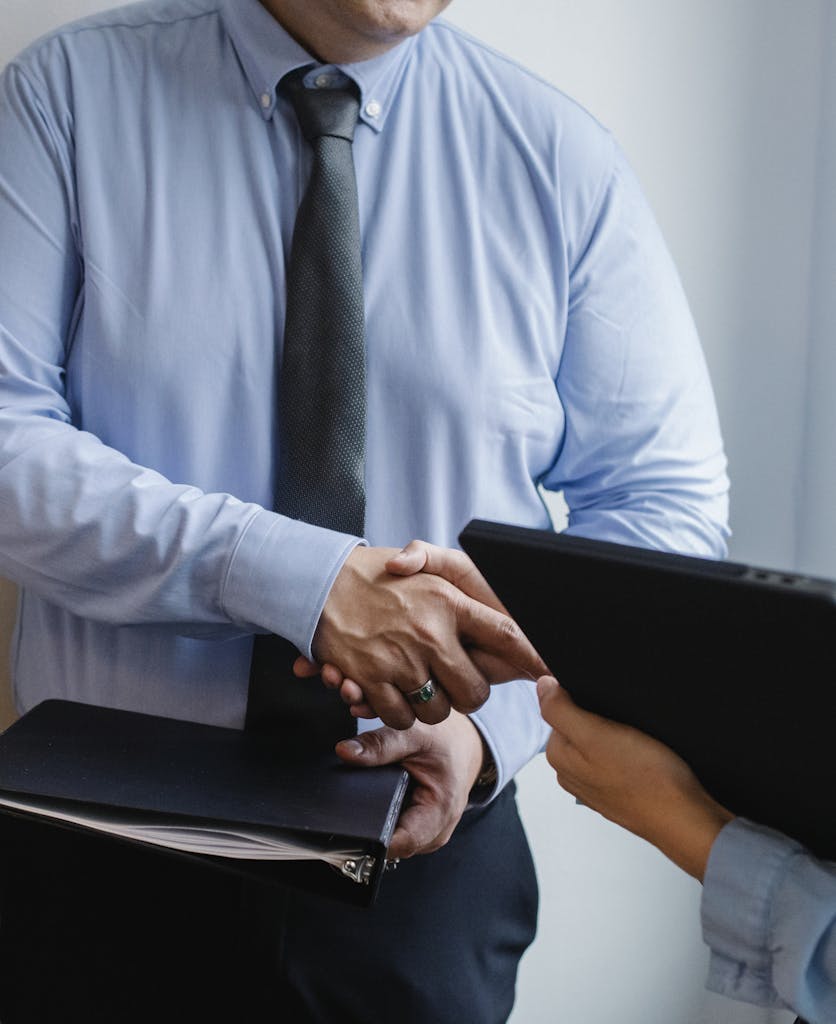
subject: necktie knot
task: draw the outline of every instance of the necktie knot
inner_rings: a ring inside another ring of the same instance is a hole
[[[284,77],[282,86],[292,103],[303,134],[310,143],[324,136],[341,138],[352,143],[358,118],[360,105],[356,86],[352,81],[339,88],[306,88],[303,79],[308,69],[299,69]]]

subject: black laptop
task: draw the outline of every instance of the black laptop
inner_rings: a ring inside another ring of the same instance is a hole
[[[475,519],[463,530],[459,541],[563,685],[580,706],[650,732],[682,754],[711,794],[734,812],[798,838],[819,855],[836,860],[836,581],[742,564],[667,553]]]

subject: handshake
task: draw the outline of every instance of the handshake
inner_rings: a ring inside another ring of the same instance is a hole
[[[417,719],[429,726],[443,722],[453,710],[467,714],[478,709],[488,698],[491,685],[518,678],[536,678],[548,672],[547,667],[466,554],[415,540],[402,550],[357,546],[339,572],[322,613],[313,642],[314,663],[300,656],[293,668],[299,678],[320,674],[326,687],[337,689],[355,717],[379,717],[386,725],[399,730],[409,729]]]
[[[350,764],[370,766],[400,761],[409,771],[418,787],[400,821],[390,848],[394,858],[434,851],[447,841],[466,807],[469,791],[482,766],[483,748],[477,732],[466,716],[486,701],[492,684],[525,677],[536,679],[541,713],[552,730],[545,752],[561,786],[587,806],[651,842],[690,874],[702,879],[713,842],[732,815],[705,792],[687,764],[669,748],[631,727],[607,720],[578,707],[550,674],[548,669],[466,554],[415,540],[402,550],[359,547],[349,556],[330,593],[314,641],[315,663],[299,657],[293,669],[301,677],[321,675],[326,686],[338,690],[355,717],[380,717],[387,727],[337,744],[337,753]]]

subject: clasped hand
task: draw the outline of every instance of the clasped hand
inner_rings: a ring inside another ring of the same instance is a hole
[[[325,684],[338,689],[356,716],[377,716],[394,729],[408,729],[417,719],[426,724],[438,724],[449,716],[451,708],[466,714],[478,709],[488,697],[491,683],[522,677],[535,678],[547,669],[535,650],[465,554],[415,541],[404,550],[358,546],[346,560],[332,588],[318,624],[313,645],[315,664],[301,657],[294,666],[297,676],[311,676],[321,671]],[[425,703],[411,703],[407,695],[421,688],[428,679],[433,679],[437,694]]]

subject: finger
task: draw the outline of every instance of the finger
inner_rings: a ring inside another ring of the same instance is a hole
[[[432,852],[445,844],[452,833],[454,824],[449,820],[449,816],[445,809],[433,801],[424,801],[412,804],[402,811],[389,848],[389,856],[405,859],[418,854]]]
[[[421,540],[414,540],[385,564],[388,572],[399,575],[410,575],[422,571],[442,577],[470,597],[506,615],[507,611],[469,556],[460,550],[441,547]]]
[[[569,694],[553,677],[546,676],[538,679],[537,686],[543,718],[582,751],[587,750],[603,730],[607,729],[612,725],[606,719],[578,707]]]
[[[546,675],[538,678],[537,683],[537,692],[540,705],[541,714],[545,721],[553,727],[557,727],[559,723],[560,699],[561,689],[555,677]]]
[[[466,653],[481,674],[490,685],[498,685],[520,677],[528,679],[527,673],[519,672],[515,666],[510,665],[502,659],[473,646],[466,646]]]
[[[549,739],[546,746],[546,759],[559,775],[577,770],[581,756],[578,750],[562,732],[554,730]]]
[[[549,675],[545,675],[537,678],[537,688],[538,698],[542,704],[545,698],[555,693],[559,689],[559,684],[555,677]]]
[[[349,705],[349,710],[352,716],[356,718],[372,719],[378,717],[371,706],[365,699],[362,689],[352,680],[345,680],[340,689],[340,695],[343,701]]]
[[[330,689],[337,689],[342,683],[344,678],[343,674],[339,668],[332,664],[326,662],[321,669],[321,675],[323,683]]]
[[[462,596],[457,602],[456,612],[460,635],[474,645],[500,658],[518,670],[522,676],[528,676],[533,679],[549,673],[547,667],[528,639],[513,619],[475,600]]]
[[[320,667],[318,663],[300,655],[295,660],[293,664],[292,670],[295,676],[299,678],[310,678],[320,674]]]
[[[483,705],[490,695],[490,685],[464,650],[456,645],[435,652],[431,668],[432,676],[438,685],[436,696],[430,702],[415,709],[418,715],[424,708],[439,707],[437,703],[443,700],[448,714],[451,706],[463,714],[470,714]],[[429,725],[444,719],[430,720],[422,717]]]
[[[357,705],[365,702],[365,696],[361,687],[355,681],[346,678],[339,687],[340,698],[347,704],[352,705]]]
[[[415,710],[398,687],[391,683],[378,683],[373,686],[364,685],[363,690],[366,701],[374,712],[386,725],[396,730],[407,730],[415,723],[416,717]]]
[[[449,717],[451,708],[451,702],[443,686],[433,680],[432,685],[433,692],[429,699],[417,700],[419,691],[424,689],[426,683],[411,690],[401,689],[393,683],[377,683],[373,686],[360,684],[349,680],[354,685],[348,690],[351,696],[359,696],[374,714],[362,717],[380,718],[383,723],[395,729],[407,729],[417,721],[429,725],[436,725]]]
[[[450,713],[451,707],[451,702],[441,680],[437,677],[431,679],[421,687],[406,692],[405,696],[413,710],[417,719],[427,725],[435,725],[446,720]]]
[[[387,727],[382,727],[342,741],[336,745],[336,753],[346,762],[360,766],[370,767],[396,763],[426,747],[426,737],[420,729],[415,729],[402,731]]]

